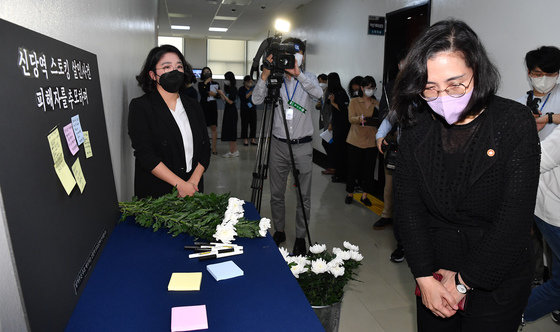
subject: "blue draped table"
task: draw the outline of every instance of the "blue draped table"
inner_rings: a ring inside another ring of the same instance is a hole
[[[173,237],[164,230],[156,231],[136,225],[130,219],[117,225],[111,235],[86,285],[66,327],[66,331],[170,331],[171,307],[206,304],[209,331],[324,331],[321,325],[271,237],[252,239],[238,238],[234,243],[244,246],[244,254],[201,262],[188,258],[189,251],[184,250],[183,246],[193,244],[193,238],[186,235]],[[202,272],[201,291],[187,292],[169,292],[166,287],[173,272]],[[244,271],[244,276],[217,282],[206,269],[206,265],[232,260]],[[249,220],[261,220],[252,203],[245,203],[245,217]]]

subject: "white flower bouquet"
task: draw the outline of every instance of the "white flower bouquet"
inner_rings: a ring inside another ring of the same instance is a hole
[[[172,193],[156,198],[151,197],[140,199],[135,198],[130,202],[118,202],[122,213],[121,220],[125,219],[129,216],[135,216],[135,222],[145,227],[151,227],[156,231],[161,228],[168,228],[174,237],[182,233],[186,233],[194,237],[210,241],[215,239],[224,243],[231,243],[236,236],[249,238],[264,237],[271,226],[269,219],[263,218],[259,221],[245,220],[243,207],[244,201],[225,194],[220,195],[195,193],[192,197],[177,197],[176,188]]]
[[[341,301],[343,296],[344,288],[350,280],[355,280],[356,271],[364,257],[359,252],[359,247],[351,244],[345,241],[343,244],[346,250],[334,247],[330,253],[324,244],[316,244],[309,248],[310,253],[306,256],[289,256],[288,251],[284,248],[279,249],[290,268],[292,273],[297,279],[299,284],[311,305],[316,306],[324,306],[333,304]]]

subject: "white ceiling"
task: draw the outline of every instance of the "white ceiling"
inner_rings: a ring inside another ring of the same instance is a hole
[[[314,0],[160,0],[158,21],[160,36],[178,36],[192,38],[215,38],[251,40],[260,36],[263,32],[271,29],[274,20],[278,17],[284,17],[289,19],[289,14]],[[189,31],[177,30],[171,30],[171,25],[187,25],[191,27]],[[227,28],[228,32],[212,32],[208,31],[209,26]],[[236,17],[236,20],[215,20],[216,16]]]

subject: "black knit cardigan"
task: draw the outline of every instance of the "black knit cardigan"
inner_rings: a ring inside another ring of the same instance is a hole
[[[530,262],[530,234],[539,176],[540,148],[535,122],[528,108],[516,102],[495,96],[481,115],[479,127],[464,150],[464,161],[457,168],[454,179],[446,179],[441,133],[446,128],[440,117],[434,115],[427,106],[415,115],[416,125],[403,129],[400,141],[400,155],[394,177],[394,216],[399,229],[408,263],[415,277],[428,276],[441,268],[459,272],[468,285],[475,288],[490,290],[496,289],[504,280],[514,278],[522,271],[531,271],[521,266]]]

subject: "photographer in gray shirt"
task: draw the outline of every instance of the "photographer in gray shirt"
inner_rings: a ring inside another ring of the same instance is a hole
[[[313,126],[311,113],[315,107],[316,101],[322,97],[323,93],[316,77],[312,74],[303,72],[300,67],[303,62],[305,50],[305,45],[301,40],[294,38],[288,38],[282,43],[293,43],[299,51],[295,55],[296,62],[293,69],[286,69],[280,94],[284,109],[296,167],[299,172],[299,179],[306,216],[310,216],[310,202],[312,171],[312,144]],[[277,104],[274,113],[269,165],[269,172],[271,196],[271,214],[275,229],[274,238],[276,244],[278,245],[286,240],[285,231],[285,192],[288,175],[292,168],[281,109]],[[300,200],[298,200],[296,216],[296,238],[293,250],[294,255],[306,254],[307,248],[305,241],[306,228]],[[271,71],[263,67],[262,73],[254,89],[252,99],[254,104],[258,105],[263,103],[267,94],[267,81]],[[273,56],[269,56],[266,60],[271,61]]]

